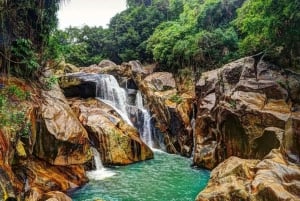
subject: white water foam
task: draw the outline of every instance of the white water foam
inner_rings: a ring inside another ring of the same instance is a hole
[[[94,156],[95,166],[96,166],[96,170],[90,171],[87,172],[87,177],[92,180],[103,180],[109,177],[116,175],[116,173],[108,169],[104,168],[104,167],[101,160],[100,155],[96,148],[92,148],[94,147],[91,148]]]

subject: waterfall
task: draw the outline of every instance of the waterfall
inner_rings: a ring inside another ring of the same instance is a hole
[[[191,156],[192,160],[193,159],[196,147],[196,143],[195,128],[195,118],[193,117],[191,121],[192,131],[193,136],[192,134],[193,138],[193,148]]]
[[[105,74],[98,74],[96,80],[97,78],[96,91],[96,96],[103,102],[111,106],[122,118],[125,122],[132,126],[134,125],[130,120],[129,115],[126,108],[128,104],[126,91],[120,87],[115,77],[111,75]],[[138,91],[136,95],[135,105],[132,107],[136,107],[138,109],[135,115],[141,123],[138,127],[139,132],[143,141],[150,147],[153,147],[153,143],[151,129],[151,117],[148,111],[144,107],[143,103],[143,99],[140,91]]]
[[[193,145],[193,147],[191,155],[191,159],[195,158],[194,157],[194,156],[196,149],[196,116],[197,118],[196,109],[195,110],[196,106],[194,103],[192,106],[192,118],[190,123],[192,128]]]
[[[86,172],[89,179],[94,180],[102,180],[109,177],[114,176],[116,173],[105,168],[104,167],[101,160],[100,155],[96,148],[92,147],[91,148],[94,157],[95,167],[96,165],[96,170]]]
[[[142,140],[151,148],[153,147],[153,143],[151,129],[151,117],[148,111],[144,108],[142,96],[140,91],[138,91],[136,95],[136,106],[142,113],[143,123],[141,128],[139,128],[139,129],[141,136]],[[138,114],[137,117],[138,119]]]
[[[91,148],[93,153],[94,159],[96,170],[100,170],[104,168],[101,160],[100,155],[96,148],[93,147]]]
[[[111,103],[117,108],[121,111],[128,116],[126,109],[127,102],[127,98],[126,93],[124,89],[120,87],[117,81],[114,76],[106,74],[98,74],[97,81],[96,92],[96,96],[101,99],[109,101]]]
[[[103,99],[98,98],[101,100],[101,101],[110,106],[117,112],[126,123],[132,126],[133,126],[133,125],[128,116],[127,112],[125,113],[121,110],[115,106],[115,104],[111,101]]]

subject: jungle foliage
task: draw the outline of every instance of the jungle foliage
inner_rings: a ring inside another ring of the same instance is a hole
[[[300,2],[296,0],[165,0],[127,0],[127,9],[115,15],[111,20],[107,28],[99,27],[70,27],[64,30],[56,30],[57,20],[56,13],[59,8],[59,0],[49,1],[22,0],[12,1],[0,0],[0,52],[1,72],[9,72],[22,77],[32,77],[36,71],[48,60],[65,60],[78,66],[86,66],[97,63],[103,59],[109,59],[117,63],[132,60],[139,60],[144,63],[158,63],[162,70],[172,71],[176,72],[181,69],[189,67],[198,72],[219,67],[228,62],[241,57],[253,55],[261,52],[264,53],[264,58],[284,67],[300,68]]]
[[[10,74],[26,78],[31,78],[41,65],[45,62],[46,58],[44,54],[47,47],[50,34],[57,26],[57,22],[56,13],[59,8],[59,3],[62,1],[56,0],[13,0],[15,1],[7,0],[0,0],[0,59],[1,73]]]
[[[162,70],[176,71],[185,67],[191,67],[196,71],[201,71],[216,68],[228,62],[238,58],[264,52],[264,58],[286,67],[299,67],[300,19],[299,13],[300,7],[298,0],[285,0],[281,1],[275,0],[183,0],[127,0],[127,9],[112,18],[108,28],[97,27],[69,28],[63,31],[57,31],[53,37],[62,36],[65,51],[63,55],[68,62],[81,66],[85,66],[96,63],[103,59],[109,59],[117,63],[132,60],[139,60],[143,62],[158,62]]]

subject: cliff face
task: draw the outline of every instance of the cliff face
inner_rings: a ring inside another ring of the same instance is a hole
[[[147,102],[147,104],[155,121],[157,139],[162,138],[167,152],[172,153],[177,153],[185,156],[190,157],[193,151],[193,127],[192,123],[193,110],[194,90],[191,77],[183,75],[179,76],[177,80],[172,73],[164,72],[153,72],[143,67],[136,61],[131,61],[128,65],[131,70],[131,76],[138,88],[143,94]],[[184,79],[186,82],[182,83]]]
[[[230,201],[234,200],[249,201],[259,201],[263,200],[282,201],[289,200],[300,201],[300,187],[299,182],[300,170],[299,166],[288,162],[280,152],[281,151],[273,149],[262,161],[250,159],[242,159],[232,156],[216,167],[211,174],[210,180],[207,186],[196,198],[197,201],[206,201],[210,200],[219,201]]]
[[[45,200],[45,196],[50,199],[52,197],[60,197],[66,200],[71,199],[66,195],[54,191],[61,191],[65,193],[67,190],[78,187],[84,184],[88,181],[82,164],[90,160],[88,137],[87,133],[74,114],[69,106],[60,90],[57,86],[52,89],[47,91],[41,90],[30,84],[18,79],[12,78],[7,81],[3,80],[5,86],[1,90],[2,97],[7,97],[6,108],[1,107],[1,117],[0,142],[1,152],[0,169],[3,173],[0,180],[1,186],[1,199],[14,198],[18,200]],[[28,94],[28,98],[22,98],[23,94]],[[10,122],[3,122],[7,116]]]
[[[253,58],[245,58],[226,65],[220,69],[203,73],[196,86],[198,105],[195,134],[196,140],[194,162],[197,166],[213,169],[208,186],[197,196],[196,201],[220,200],[224,201],[239,200],[251,201],[268,200],[300,200],[300,191],[299,179],[300,173],[299,146],[300,94],[300,75],[264,62],[257,63]]]
[[[300,144],[298,140],[299,134],[299,108],[300,76],[267,63],[261,62],[256,66],[254,58],[245,58],[229,64],[220,69],[203,73],[196,86],[196,90],[198,101],[198,109],[196,121],[196,143],[194,159],[194,163],[200,166],[211,169],[230,156],[237,156],[243,158],[261,159],[273,149],[281,147],[284,154],[288,156],[291,161],[299,162],[299,149],[294,148]]]

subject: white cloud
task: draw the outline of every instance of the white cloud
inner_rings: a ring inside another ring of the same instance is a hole
[[[62,4],[60,9],[58,13],[59,23],[59,29],[63,29],[70,26],[78,26],[80,27],[84,25],[95,26],[101,26],[106,27],[110,20],[115,14],[120,12],[126,9],[126,0],[70,0]]]

